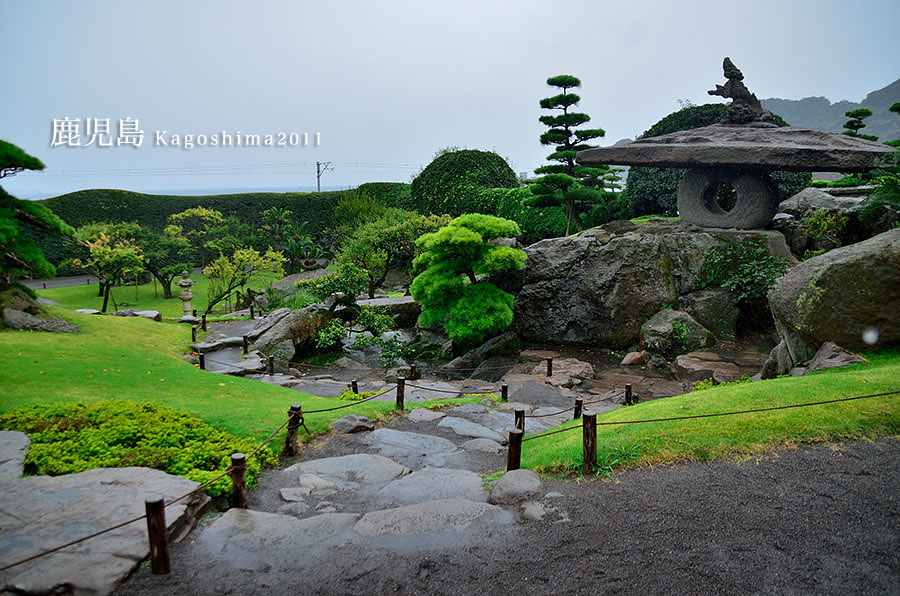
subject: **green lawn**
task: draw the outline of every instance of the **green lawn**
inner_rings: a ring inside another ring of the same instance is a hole
[[[598,464],[604,470],[683,461],[702,461],[770,450],[775,447],[835,439],[867,439],[900,433],[900,394],[842,403],[732,416],[625,425],[599,426],[603,422],[649,419],[741,410],[819,401],[900,390],[900,352],[868,355],[869,363],[797,377],[731,385],[638,404],[598,416]],[[582,435],[579,429],[523,443],[522,466],[542,472],[579,470],[582,464]],[[573,426],[581,421],[574,421],[563,426]]]
[[[113,288],[112,294],[120,308],[134,308],[138,310],[155,310],[160,312],[164,318],[178,319],[183,313],[183,303],[179,298],[163,299],[160,286],[152,282],[136,286],[124,286]],[[87,308],[101,310],[104,299],[98,295],[98,287],[95,283],[90,285],[82,285],[42,290],[36,291],[39,296],[55,301],[70,309]],[[190,277],[196,282],[192,289],[193,296],[192,308],[197,310],[199,315],[204,312],[208,303],[207,295],[208,279],[200,274]],[[254,277],[249,287],[258,290],[277,280],[281,276],[264,274]],[[221,303],[214,309],[213,314],[231,312],[225,303]],[[111,300],[106,311],[112,313],[115,309]],[[178,295],[181,289],[173,284],[173,294]]]
[[[70,320],[81,328],[81,334],[61,334],[8,330],[0,331],[0,412],[28,404],[124,399],[153,402],[193,412],[209,423],[238,436],[263,440],[285,420],[291,403],[301,403],[306,411],[344,403],[246,379],[202,371],[182,358],[190,340],[189,326],[172,323],[157,323],[144,318],[85,315],[54,306],[51,314]],[[390,412],[394,402],[369,402],[332,413],[306,416],[307,425],[313,433],[328,431],[330,421],[348,413],[358,413],[374,418]],[[276,442],[273,449],[277,452],[281,449]],[[283,431],[277,441],[283,441]]]

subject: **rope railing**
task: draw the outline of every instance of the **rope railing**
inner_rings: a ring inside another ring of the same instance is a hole
[[[655,423],[739,415],[792,409],[853,401],[900,394],[900,389],[879,393],[817,401],[732,411],[633,420],[605,421],[598,422],[596,418],[597,414],[582,414],[582,424],[524,437],[524,410],[515,410],[514,429],[509,432],[507,470],[519,469],[521,461],[521,447],[523,442],[542,438],[580,428],[583,430],[583,450],[584,472],[588,473],[597,460],[596,455],[597,427],[602,426]],[[558,413],[562,413],[575,409],[577,414],[585,403],[597,403],[593,402],[576,403],[575,407]]]

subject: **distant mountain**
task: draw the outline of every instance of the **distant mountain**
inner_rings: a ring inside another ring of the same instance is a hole
[[[882,141],[900,139],[900,115],[888,111],[888,106],[900,101],[900,78],[885,88],[869,93],[862,102],[840,101],[832,104],[826,97],[810,97],[799,100],[792,100],[773,98],[761,100],[762,107],[780,116],[793,126],[812,128],[829,132],[840,132],[844,130],[843,125],[848,119],[844,114],[850,110],[861,108],[869,108],[874,114],[865,120],[866,127],[860,133],[875,135]]]

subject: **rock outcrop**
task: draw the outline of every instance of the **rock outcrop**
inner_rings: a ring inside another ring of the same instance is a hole
[[[900,344],[900,229],[894,229],[859,243],[836,249],[801,263],[781,278],[769,294],[769,304],[779,332],[794,363],[807,362],[824,342],[830,341],[850,350],[869,350]]]
[[[25,312],[9,308],[3,308],[2,313],[2,320],[4,325],[13,329],[65,333],[79,333],[79,328],[73,324],[58,318],[39,318]]]
[[[789,254],[782,236],[776,232],[705,230],[685,224],[670,225],[646,225],[630,231],[615,233],[602,228],[587,231],[573,237],[546,239],[528,247],[522,287],[516,298],[513,328],[527,341],[600,345],[606,347],[627,348],[637,342],[641,326],[666,305],[680,305],[681,299],[695,291],[705,256],[709,251],[730,241],[752,236],[765,238],[772,254]]]
[[[297,352],[312,348],[314,345],[316,333],[325,327],[334,316],[329,309],[320,304],[313,304],[302,309],[293,311],[283,316],[258,338],[254,343],[254,348],[266,356],[274,358],[277,366],[283,369],[295,356]]]
[[[641,349],[671,357],[687,352],[691,352],[709,345],[711,338],[711,333],[687,313],[667,308],[660,311],[651,317],[641,328]]]

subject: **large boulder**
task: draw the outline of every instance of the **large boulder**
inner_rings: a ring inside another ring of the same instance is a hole
[[[687,313],[667,308],[662,310],[651,317],[641,328],[641,349],[671,357],[676,355],[694,351],[710,344],[712,334]]]
[[[514,329],[527,341],[578,343],[627,348],[637,341],[641,325],[665,305],[678,304],[681,296],[690,292],[696,284],[706,254],[715,247],[725,245],[726,239],[692,226],[648,226],[621,233],[606,233],[594,230],[571,237],[546,239],[528,247],[523,286],[515,301]]]
[[[719,288],[713,288],[693,292],[682,297],[682,308],[698,323],[710,331],[717,339],[726,340],[734,340],[736,336],[736,328],[739,312],[732,294],[727,290]]]
[[[279,367],[283,367],[294,358],[295,354],[313,348],[317,332],[325,327],[334,316],[329,309],[320,304],[313,304],[302,309],[293,311],[282,317],[254,342],[254,348],[266,356],[273,357]]]
[[[867,350],[900,344],[900,268],[900,229],[894,229],[859,243],[836,249],[801,263],[782,277],[770,292],[768,298],[778,331],[788,348],[794,362],[802,362],[809,359],[823,342],[830,341],[850,350]]]
[[[58,318],[42,318],[36,317],[25,312],[16,310],[11,308],[2,308],[2,320],[4,325],[12,329],[25,330],[41,331],[61,333],[79,333],[79,328],[73,324]]]

